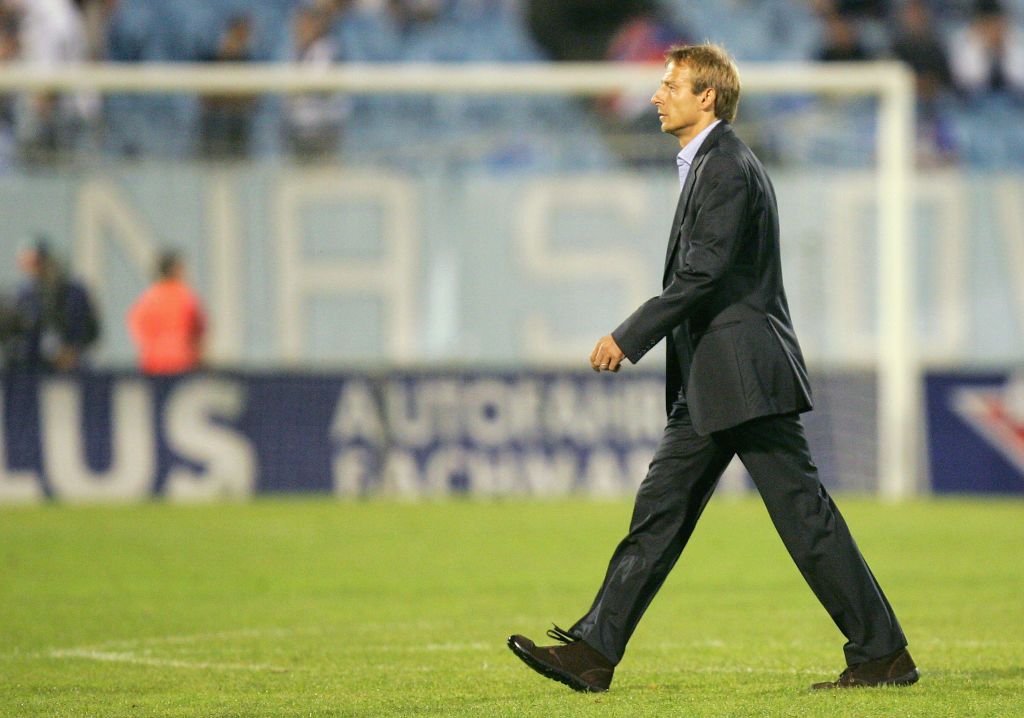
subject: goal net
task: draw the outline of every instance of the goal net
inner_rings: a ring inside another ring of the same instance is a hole
[[[646,298],[658,292],[667,231],[678,192],[672,138],[660,136],[647,100],[661,78],[659,66],[574,65],[342,66],[317,70],[257,65],[91,66],[51,71],[4,68],[0,89],[9,102],[46,97],[91,108],[57,124],[50,136],[25,142],[14,129],[5,145],[0,207],[12,239],[43,229],[92,284],[109,319],[96,364],[127,367],[134,356],[121,316],[144,285],[157,250],[169,244],[183,248],[212,318],[211,361],[230,368],[305,367],[383,371],[389,367],[490,369],[502,372],[582,368],[595,339],[606,333]],[[909,233],[913,87],[908,73],[896,64],[874,63],[853,66],[745,65],[737,131],[766,163],[780,202],[785,280],[795,324],[813,375],[816,409],[805,420],[827,486],[899,497],[919,490],[918,373],[910,331],[913,290]],[[656,376],[663,366],[659,348],[637,368]]]

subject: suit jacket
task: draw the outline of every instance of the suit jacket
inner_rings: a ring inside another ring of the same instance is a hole
[[[660,295],[645,302],[611,334],[627,357],[634,364],[662,338],[667,337],[666,408],[668,412],[679,397],[686,402],[695,430],[703,436],[763,416],[811,410],[812,400],[805,363],[791,322],[781,271],[778,212],[773,187],[761,163],[724,121],[710,132],[696,155],[681,194],[671,229]]]

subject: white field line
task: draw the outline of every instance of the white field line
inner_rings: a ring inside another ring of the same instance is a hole
[[[284,629],[273,628],[261,629],[243,629],[182,635],[170,635],[136,639],[112,640],[93,645],[50,650],[43,655],[52,658],[72,658],[160,667],[193,669],[236,670],[263,672],[285,673],[292,669],[268,664],[252,663],[197,661],[139,655],[131,650],[112,651],[111,648],[128,648],[168,644],[190,644],[210,642],[226,639],[278,637],[288,637],[300,634],[317,634],[321,632],[321,628]]]
[[[707,666],[701,666],[691,667],[681,666],[674,671],[679,674],[688,674],[692,673],[707,674],[739,674],[750,675],[763,674],[796,676],[801,675],[816,675],[827,676],[838,675],[840,668],[835,666],[829,668],[807,669],[792,669],[770,668],[735,666],[723,666],[719,667]]]
[[[81,649],[92,649],[101,650],[105,648],[118,646],[129,647],[144,645],[173,644],[204,643],[224,639],[251,638],[288,637],[298,635],[317,635],[323,632],[321,627],[309,627],[289,629],[276,628],[258,629],[241,629],[193,634],[157,636],[153,637],[133,639],[120,639],[105,641],[87,646],[77,647]]]
[[[493,643],[478,642],[466,643],[456,643],[452,642],[442,643],[429,643],[421,645],[399,646],[383,644],[362,646],[360,650],[374,652],[419,653],[474,651],[484,651],[495,650],[504,646],[500,640]]]
[[[994,648],[1012,646],[1024,647],[1024,640],[988,640],[925,638],[918,641],[911,640],[910,648],[912,649],[914,645],[945,646],[959,648]]]
[[[48,656],[54,658],[78,658],[106,662],[125,663],[149,666],[194,669],[237,670],[264,672],[284,673],[289,672],[290,668],[265,664],[207,662],[203,661],[189,661],[142,656],[129,652],[107,652],[85,649],[60,649],[48,652]]]
[[[171,635],[132,639],[116,639],[88,645],[65,648],[57,648],[31,653],[16,652],[0,655],[4,659],[35,658],[75,658],[166,667],[284,672],[292,669],[267,664],[194,661],[139,655],[131,650],[109,650],[114,649],[128,649],[165,644],[191,644],[215,641],[225,639],[279,637],[288,637],[298,635],[316,635],[323,632],[320,627],[289,629],[272,628],[262,629],[241,629],[182,635]]]
[[[834,678],[839,673],[839,667],[833,666],[828,668],[810,669],[784,669],[735,666],[725,666],[719,667],[699,666],[693,667],[679,666],[674,671],[678,675],[693,674],[733,674],[754,675],[763,674],[797,676],[803,675],[818,676],[825,678]],[[506,662],[495,664],[486,663],[481,666],[481,670],[488,670],[496,668],[505,672],[517,672],[522,670],[521,665],[513,659]],[[422,665],[402,668],[402,673],[433,673],[444,669],[436,665]],[[395,665],[386,663],[376,663],[369,666],[372,670],[387,671],[395,671]]]
[[[95,644],[30,653],[14,652],[0,655],[0,659],[11,660],[30,658],[84,659],[106,662],[189,669],[216,669],[275,672],[280,673],[303,669],[299,667],[290,668],[263,663],[219,662],[152,656],[146,646],[207,643],[234,639],[287,638],[300,635],[321,635],[325,633],[324,627],[240,629],[191,634],[156,636],[147,638],[110,640]],[[371,644],[362,646],[360,650],[371,653],[421,654],[498,651],[502,646],[503,640],[491,642],[437,642],[415,645]],[[728,666],[716,667],[703,666],[688,668],[680,666],[680,671],[695,673],[729,673],[799,675],[806,674],[831,673],[832,669],[761,668]],[[690,651],[701,648],[728,649],[728,642],[714,638],[686,642],[663,641],[637,649],[637,653],[676,651]],[[1021,646],[1022,641],[952,639],[930,636],[914,642],[918,645],[970,648]]]
[[[909,648],[912,653],[915,646],[920,646],[976,649],[987,648],[1024,647],[1024,640],[947,639],[938,637],[930,637],[918,638],[911,637]],[[714,639],[705,639],[686,642],[667,642],[649,643],[642,646],[638,645],[635,651],[668,651],[685,650],[697,648],[729,648],[730,644],[725,641]],[[805,647],[811,645],[811,641],[803,640],[781,641],[763,644],[769,647],[774,647],[780,649],[795,647]]]

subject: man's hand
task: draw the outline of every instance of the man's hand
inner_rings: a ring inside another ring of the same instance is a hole
[[[621,363],[625,356],[612,336],[610,334],[601,338],[597,343],[590,357],[590,362],[593,369],[598,372],[605,371],[618,372],[621,367]]]

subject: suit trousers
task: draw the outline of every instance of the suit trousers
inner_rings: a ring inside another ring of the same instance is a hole
[[[908,643],[886,598],[857,547],[840,512],[820,482],[798,413],[765,417],[704,437],[694,431],[685,402],[676,402],[659,446],[638,492],[628,535],[619,543],[591,609],[568,631],[617,664],[635,627],[682,552],[719,479],[734,455],[738,455],[755,483],[779,535],[807,583],[847,640],[843,650],[850,665],[892,654]]]

